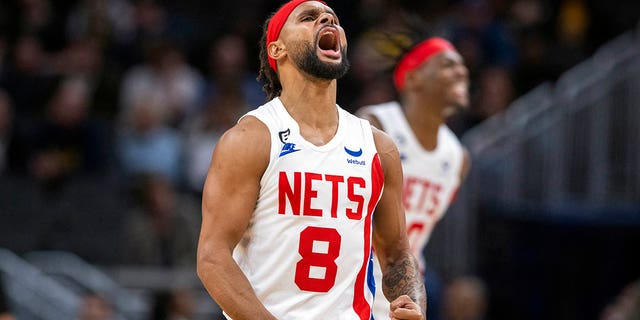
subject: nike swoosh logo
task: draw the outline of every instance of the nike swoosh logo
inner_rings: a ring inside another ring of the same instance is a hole
[[[361,148],[357,151],[355,151],[351,150],[346,147],[344,147],[345,152],[350,155],[354,157],[358,157],[362,155],[362,148]]]
[[[300,149],[291,149],[289,150],[282,150],[280,154],[279,153],[279,157],[281,157],[288,154],[302,150]]]
[[[295,152],[302,150],[300,149],[296,149],[296,145],[293,143],[285,143],[282,148],[279,157]]]

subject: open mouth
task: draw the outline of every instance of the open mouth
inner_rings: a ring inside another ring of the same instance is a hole
[[[328,27],[320,31],[320,36],[318,42],[318,47],[323,54],[335,58],[340,58],[340,46],[339,42],[338,33],[334,28]]]
[[[328,30],[322,34],[319,40],[318,46],[319,44],[320,49],[325,50],[332,50],[337,51],[338,44],[337,37],[334,33]]]
[[[464,81],[460,81],[453,83],[450,87],[450,91],[453,95],[461,97],[466,97],[468,94],[468,84]]]

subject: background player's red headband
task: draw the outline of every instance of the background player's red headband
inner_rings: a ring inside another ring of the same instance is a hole
[[[407,73],[413,71],[435,54],[439,53],[446,50],[451,50],[455,51],[455,47],[448,41],[442,38],[437,37],[433,37],[421,42],[403,56],[397,65],[394,71],[394,81],[396,88],[400,91],[402,91],[404,86],[405,76]]]
[[[288,17],[294,9],[302,3],[310,0],[292,0],[283,5],[272,17],[268,24],[267,30],[266,45],[272,42],[277,40],[282,29]],[[276,60],[268,57],[269,66],[276,72],[277,68]],[[323,4],[327,4],[322,1],[317,1]]]

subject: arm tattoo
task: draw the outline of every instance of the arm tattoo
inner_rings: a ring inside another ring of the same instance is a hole
[[[391,302],[402,295],[407,295],[421,307],[423,313],[426,313],[426,293],[421,274],[418,269],[417,265],[417,261],[411,254],[407,252],[399,259],[388,266],[386,271],[383,276],[383,292]]]

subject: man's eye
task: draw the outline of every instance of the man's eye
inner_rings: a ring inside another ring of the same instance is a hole
[[[305,17],[304,17],[300,20],[303,21],[312,21],[315,19],[311,16],[307,16]]]

